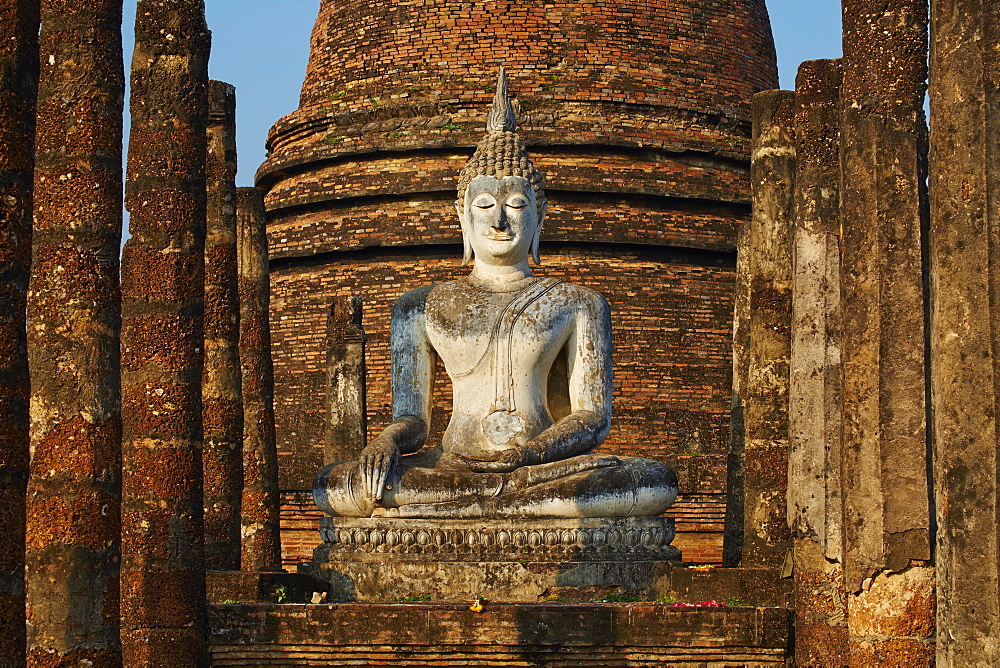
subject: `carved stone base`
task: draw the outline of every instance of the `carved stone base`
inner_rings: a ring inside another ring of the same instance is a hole
[[[675,533],[673,519],[656,517],[521,520],[434,520],[383,518],[326,518],[321,519],[322,545],[315,550],[313,562],[301,570],[331,583],[331,600],[386,601],[427,594],[437,601],[462,601],[482,596],[499,601],[534,601],[550,595],[562,588],[585,589],[600,593],[634,592],[651,597],[669,577],[669,563],[681,560],[680,550],[670,545]]]
[[[674,519],[661,517],[588,518],[517,520],[456,520],[380,518],[341,518],[325,517],[320,520],[320,533],[327,556],[342,554],[346,556],[393,554],[403,558],[433,556],[436,561],[516,561],[526,558],[534,560],[607,561],[678,560],[680,552],[670,544],[675,536]]]

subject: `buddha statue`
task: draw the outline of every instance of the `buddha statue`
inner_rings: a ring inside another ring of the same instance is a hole
[[[471,273],[461,279],[408,291],[394,305],[391,321],[393,422],[364,448],[358,461],[330,464],[321,470],[314,484],[314,501],[329,515],[346,517],[475,518],[553,518],[655,516],[667,509],[677,496],[676,476],[669,467],[653,460],[594,453],[610,432],[612,379],[610,310],[606,300],[593,290],[531,273],[529,256],[539,265],[539,237],[547,207],[541,174],[533,165],[518,134],[502,67],[485,135],[461,175],[456,206],[465,245],[464,266],[472,264]],[[436,358],[440,358],[453,385],[453,412],[440,444],[427,448]]]

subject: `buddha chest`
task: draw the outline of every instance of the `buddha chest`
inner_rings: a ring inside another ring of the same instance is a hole
[[[575,309],[567,299],[563,283],[542,279],[521,290],[506,292],[489,291],[475,287],[463,281],[454,281],[437,286],[428,294],[425,313],[428,340],[442,359],[449,374],[455,382],[468,377],[484,378],[505,375],[515,377],[533,377],[546,373],[556,355],[565,343],[573,326]]]

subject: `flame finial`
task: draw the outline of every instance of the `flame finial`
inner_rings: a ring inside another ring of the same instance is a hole
[[[486,128],[488,133],[503,132],[514,132],[518,126],[514,110],[509,95],[507,78],[504,67],[501,65],[499,70],[495,95],[493,101]]]

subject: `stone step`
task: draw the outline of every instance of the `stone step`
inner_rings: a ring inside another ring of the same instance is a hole
[[[665,665],[762,666],[784,665],[788,651],[790,612],[784,608],[682,608],[650,604],[485,604],[478,613],[467,604],[427,603],[352,603],[312,605],[215,605],[210,607],[212,666],[256,665],[261,666],[350,665],[613,666]]]

